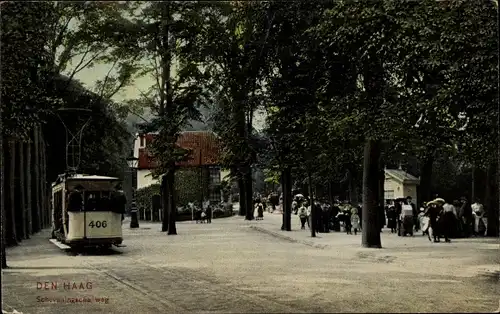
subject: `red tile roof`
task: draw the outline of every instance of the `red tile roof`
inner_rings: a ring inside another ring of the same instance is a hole
[[[219,164],[220,147],[219,142],[215,134],[209,131],[187,131],[181,133],[176,144],[182,148],[190,150],[190,154],[188,160],[176,163],[176,165],[181,167],[200,166],[200,153],[201,155],[201,165],[206,166],[214,166]],[[148,157],[147,148],[139,148],[139,154],[138,169],[152,169],[156,167],[154,159],[150,155]],[[151,144],[154,139],[154,134],[146,134],[144,135],[139,135],[145,137],[146,147]]]

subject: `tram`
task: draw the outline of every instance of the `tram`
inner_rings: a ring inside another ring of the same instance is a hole
[[[52,242],[62,248],[57,242],[66,248],[84,247],[93,246],[109,248],[113,245],[120,247],[123,241],[122,230],[122,224],[126,200],[119,188],[119,179],[112,177],[78,174],[62,174],[52,185],[52,196],[51,200],[52,214]]]

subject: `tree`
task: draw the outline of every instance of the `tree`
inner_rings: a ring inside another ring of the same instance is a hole
[[[400,7],[396,7],[390,2],[380,1],[369,5],[338,3],[334,9],[327,10],[322,23],[312,31],[324,40],[324,46],[337,48],[337,54],[345,58],[344,62],[351,70],[345,73],[352,73],[347,76],[353,78],[356,83],[346,90],[350,93],[344,93],[343,99],[336,108],[341,112],[346,112],[336,121],[337,129],[357,132],[351,136],[356,139],[361,132],[364,140],[363,211],[363,230],[362,245],[368,247],[381,247],[380,234],[380,228],[378,224],[382,203],[380,188],[382,169],[380,160],[382,145],[382,139],[386,138],[394,128],[398,102],[396,86],[390,79],[389,73],[394,66],[390,62],[394,47],[399,47],[393,38],[398,28],[394,17],[404,11]]]
[[[2,152],[0,155],[0,208],[1,220],[0,224],[1,240],[1,253],[0,251],[1,259],[1,269],[5,269],[9,266],[7,264],[6,253],[6,248],[7,242],[6,240],[7,236],[6,227],[6,216],[7,209],[5,205],[5,172],[4,155]],[[5,146],[3,142],[3,126],[0,122],[0,146],[3,150]],[[0,105],[0,121],[2,120],[3,114],[3,109]]]
[[[60,126],[60,122],[52,120],[52,112],[70,98],[68,88],[71,84],[64,80],[64,88],[60,84],[59,77],[54,65],[56,57],[48,47],[54,36],[51,22],[56,22],[53,2],[40,2],[24,4],[14,2],[2,2],[1,66],[2,80],[1,92],[2,100],[1,104],[3,128],[3,144],[2,151],[4,160],[8,165],[8,179],[10,184],[4,186],[2,193],[9,196],[3,207],[10,209],[4,214],[11,227],[6,228],[6,241],[10,244],[15,244],[22,239],[39,230],[35,220],[40,219],[41,228],[47,226],[50,222],[47,193],[47,177],[52,172],[61,173],[57,170],[64,153],[51,159],[50,165],[46,164],[46,140],[41,132],[42,128],[47,132]],[[64,132],[58,132],[48,139],[50,148],[58,147],[59,142],[64,142]],[[62,45],[73,45],[71,49],[75,48],[74,37],[73,41],[64,39]],[[104,123],[102,127],[106,128],[111,123]],[[32,177],[31,169],[35,170]]]
[[[138,47],[143,51],[141,58],[147,61],[144,72],[154,78],[155,84],[147,91],[143,93],[143,101],[149,104],[154,113],[155,117],[151,123],[143,125],[143,130],[157,132],[149,151],[156,163],[156,167],[153,172],[153,176],[162,180],[163,210],[163,220],[162,231],[168,231],[169,236],[176,234],[175,174],[176,162],[185,159],[189,153],[176,146],[176,142],[181,130],[187,123],[189,119],[199,120],[199,112],[197,108],[203,100],[203,88],[204,74],[201,68],[201,61],[197,46],[202,22],[199,18],[202,7],[199,3],[162,2],[158,3],[143,4],[140,11],[133,19],[136,29]],[[176,67],[176,76],[171,72]]]
[[[81,72],[92,68],[97,64],[108,64],[109,69],[105,77],[96,79],[93,91],[105,99],[110,99],[124,87],[131,83],[138,70],[138,54],[133,49],[135,45],[133,33],[135,29],[133,24],[127,17],[137,8],[138,4],[133,2],[109,1],[111,2],[51,2],[51,22],[46,23],[51,35],[47,43],[48,52],[53,62],[53,71],[55,75],[66,75],[65,86],[69,87]]]
[[[221,137],[223,145],[222,162],[228,168],[232,169],[233,177],[237,178],[240,194],[240,215],[245,215],[247,220],[253,219],[253,201],[252,164],[256,162],[257,151],[256,144],[256,137],[253,133],[253,116],[262,95],[262,77],[266,52],[269,48],[267,41],[273,20],[273,14],[269,3],[261,2],[221,2],[208,6],[207,11],[208,26],[204,28],[205,48],[204,53],[207,57],[212,79],[210,90],[217,107],[215,123],[215,131]]]

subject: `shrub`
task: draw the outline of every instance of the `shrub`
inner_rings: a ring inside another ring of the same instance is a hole
[[[152,204],[152,197],[155,195],[160,195],[160,184],[154,184],[143,188],[136,190],[136,206],[139,211],[139,215],[140,219],[151,220]],[[144,217],[144,212],[145,214],[146,217]]]

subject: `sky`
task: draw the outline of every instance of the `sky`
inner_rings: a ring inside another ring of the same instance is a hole
[[[144,76],[136,79],[134,83],[123,89],[113,97],[113,101],[119,102],[130,99],[135,99],[140,98],[141,92],[146,92],[154,82],[151,77]],[[97,80],[101,80],[105,78],[111,66],[107,64],[97,64],[93,67],[84,69],[75,75],[75,78],[80,81],[89,89],[93,90]],[[255,113],[253,126],[258,130],[262,130],[265,123],[265,116],[263,111]],[[131,123],[136,123],[141,121],[140,119],[132,115],[127,120]],[[202,127],[201,123],[193,123],[193,128]],[[150,114],[146,113],[143,115],[147,119]]]

